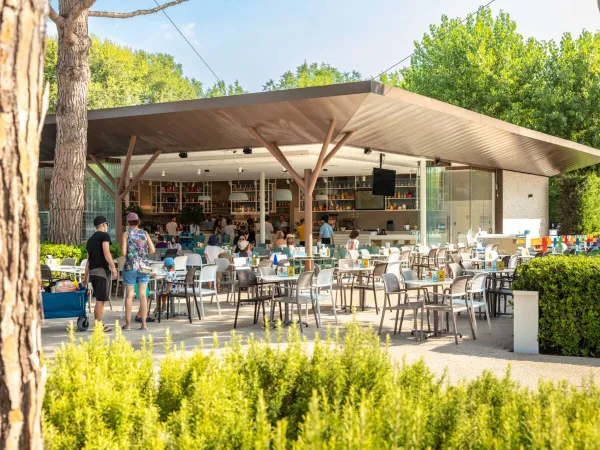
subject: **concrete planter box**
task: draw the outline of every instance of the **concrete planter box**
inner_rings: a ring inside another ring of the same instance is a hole
[[[538,332],[539,326],[539,293],[536,291],[513,291],[514,295],[514,353],[539,354]]]

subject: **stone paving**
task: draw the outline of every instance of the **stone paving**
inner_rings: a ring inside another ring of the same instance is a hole
[[[535,387],[540,379],[558,381],[564,379],[576,385],[581,385],[583,379],[591,376],[600,381],[600,358],[587,358],[515,354],[512,350],[512,339],[513,321],[511,316],[504,316],[492,319],[492,334],[488,330],[484,319],[478,320],[479,332],[476,341],[472,338],[466,317],[458,317],[458,329],[464,335],[455,346],[453,333],[439,337],[431,337],[421,342],[411,335],[412,315],[407,312],[401,333],[393,335],[394,322],[392,314],[388,312],[385,318],[382,341],[389,335],[390,354],[399,360],[403,358],[410,362],[423,358],[432,371],[440,375],[446,370],[450,380],[455,381],[463,378],[472,379],[488,369],[498,376],[504,375],[510,363],[511,377],[527,386]],[[187,349],[195,348],[201,340],[207,348],[211,348],[215,333],[222,344],[230,338],[235,314],[235,306],[226,302],[224,293],[220,296],[222,315],[218,315],[216,305],[205,300],[205,317],[200,322],[196,315],[191,325],[186,317],[171,318],[160,323],[149,323],[149,331],[138,331],[139,324],[132,322],[132,331],[125,332],[125,336],[138,348],[144,335],[153,337],[155,357],[159,360],[164,353],[163,345],[166,329],[170,330],[174,343],[183,343]],[[63,341],[68,339],[67,326],[72,319],[46,320],[42,328],[42,339],[45,356],[50,358]],[[265,336],[261,323],[253,325],[253,305],[243,305],[240,310],[237,332],[244,337],[252,333],[258,338]],[[377,333],[381,315],[376,315],[371,294],[367,294],[367,310],[356,312],[356,320],[366,326],[371,325]],[[321,308],[323,327],[341,327],[353,319],[352,314],[338,311],[338,324],[336,325],[330,305],[324,304]],[[113,297],[113,311],[106,307],[105,322],[114,329],[116,321],[121,321],[122,298]],[[308,326],[304,331],[310,345],[314,338],[316,329],[313,315],[309,311]],[[77,338],[88,338],[91,331],[77,333]],[[379,298],[383,298],[383,293],[379,293]],[[323,336],[326,330],[320,329]],[[183,302],[182,311],[186,308]]]

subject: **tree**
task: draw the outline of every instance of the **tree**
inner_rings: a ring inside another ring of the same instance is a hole
[[[87,150],[87,102],[90,73],[88,57],[91,41],[88,35],[88,17],[126,18],[153,13],[189,0],[174,0],[152,9],[124,13],[89,11],[97,0],[59,0],[59,10],[58,14],[50,5],[49,17],[56,23],[58,32],[57,61],[57,68],[56,143],[53,172],[50,187],[49,239],[55,243],[78,244],[82,236],[81,226],[84,203],[84,186]]]
[[[44,395],[44,371],[41,364],[41,332],[39,254],[39,231],[36,192],[40,137],[45,115],[45,105],[42,86],[43,78],[44,40],[47,6],[46,0],[14,0],[0,3],[0,58],[2,62],[0,70],[0,178],[2,185],[0,192],[0,444],[2,449],[43,448],[41,424],[41,408]]]
[[[326,63],[313,63],[309,65],[305,62],[297,67],[295,73],[288,71],[283,74],[277,82],[271,79],[263,87],[263,91],[270,91],[319,86],[359,81],[361,80],[361,76],[357,71],[347,72],[341,72],[336,68]]]

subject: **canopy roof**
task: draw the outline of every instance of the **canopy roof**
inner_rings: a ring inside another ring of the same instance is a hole
[[[285,151],[284,147],[322,143],[332,118],[337,120],[333,143],[349,130],[357,130],[345,146],[369,147],[374,150],[485,167],[549,176],[562,172],[600,163],[600,150],[517,126],[429,98],[371,81],[360,82],[310,88],[258,93],[235,96],[88,111],[88,152],[99,157],[124,157],[132,134],[138,137],[133,155],[150,155],[159,149],[164,153],[173,153],[236,149],[262,146],[246,128],[254,127],[268,140],[277,143]],[[56,116],[48,116],[43,129],[40,156],[41,161],[53,160],[56,130]]]

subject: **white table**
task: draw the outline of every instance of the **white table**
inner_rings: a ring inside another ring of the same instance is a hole
[[[361,276],[365,272],[372,272],[375,267],[370,265],[369,267],[365,267],[361,268],[352,266],[344,267],[338,267],[336,268],[338,275],[346,273],[352,275],[352,279],[350,287],[351,300],[352,300],[353,292],[354,287],[356,278]],[[343,282],[340,286],[342,290],[344,298],[344,309],[347,310],[346,291],[344,288]]]
[[[497,287],[497,275],[510,275],[514,274],[515,268],[506,268],[508,269],[498,270],[474,269],[467,270],[466,272],[471,273],[477,274],[484,273],[492,275],[491,280],[492,281],[491,290],[495,291]],[[499,307],[496,309],[496,295],[492,295],[493,300],[492,309],[490,313],[494,315],[500,315]]]
[[[261,275],[260,280],[265,283],[274,283],[272,284],[284,283],[294,281],[298,281],[300,274],[296,274],[291,276],[267,275]],[[289,304],[285,302],[284,317],[284,325],[290,325],[292,322],[289,317]]]
[[[433,287],[434,293],[438,293],[440,286],[450,286],[454,280],[449,279],[442,281],[418,280],[405,280],[405,284],[414,287],[418,287],[422,288],[429,287]],[[437,336],[439,335],[439,311],[435,310],[434,313],[434,335]],[[438,296],[434,296],[435,302],[437,303]]]

